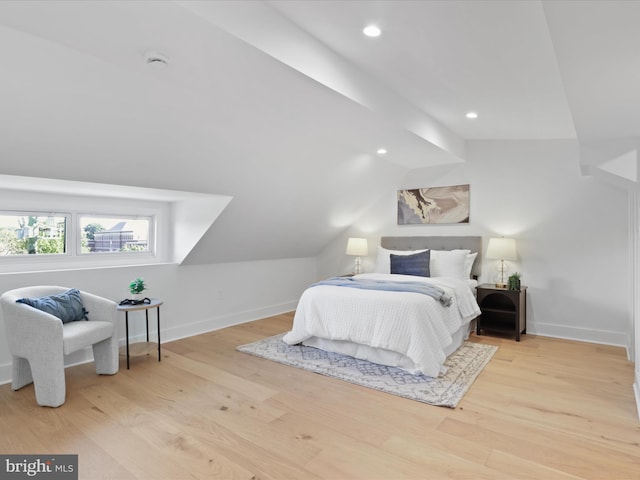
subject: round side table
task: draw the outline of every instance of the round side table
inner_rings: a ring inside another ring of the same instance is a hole
[[[145,310],[146,320],[146,332],[147,342],[149,342],[149,310],[155,308],[157,313],[157,332],[158,354],[158,361],[161,362],[161,351],[160,328],[160,307],[163,303],[160,299],[152,298],[149,303],[143,303],[135,305],[118,305],[116,310],[125,312],[126,332],[126,351],[127,369],[130,368],[129,340],[129,312]]]

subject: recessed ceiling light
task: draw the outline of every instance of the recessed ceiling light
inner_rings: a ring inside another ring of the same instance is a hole
[[[379,148],[377,151],[378,154],[383,155],[387,153],[387,150],[384,148]]]
[[[475,112],[471,111],[466,114],[466,118],[473,119],[474,119],[478,118],[478,114]]]
[[[364,35],[368,36],[369,37],[377,37],[381,35],[381,31],[379,27],[375,25],[367,25],[363,30]]]

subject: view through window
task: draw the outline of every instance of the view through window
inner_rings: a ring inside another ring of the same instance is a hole
[[[150,244],[151,218],[98,217],[80,216],[81,246],[81,253],[85,254],[89,253],[140,252],[150,252]]]
[[[65,254],[67,249],[66,245],[68,217],[62,214],[43,215],[39,214],[0,214],[0,256],[37,255],[48,254]]]
[[[75,254],[73,245],[79,243],[79,254],[88,254],[151,252],[152,248],[152,217],[94,216],[58,213],[46,214],[34,212],[0,212],[0,257],[7,257]],[[78,231],[74,230],[77,223]]]

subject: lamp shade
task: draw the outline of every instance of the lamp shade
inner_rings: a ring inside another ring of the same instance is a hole
[[[349,255],[360,256],[364,256],[368,255],[368,249],[367,240],[364,238],[349,238],[346,250],[346,254]]]
[[[485,256],[490,259],[507,260],[517,260],[516,243],[515,239],[502,237],[500,238],[490,238]]]

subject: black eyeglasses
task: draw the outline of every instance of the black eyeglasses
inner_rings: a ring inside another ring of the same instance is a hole
[[[118,303],[122,306],[125,305],[135,305],[146,304],[150,304],[151,301],[150,298],[144,297],[146,298],[138,300],[134,299],[125,299]]]

